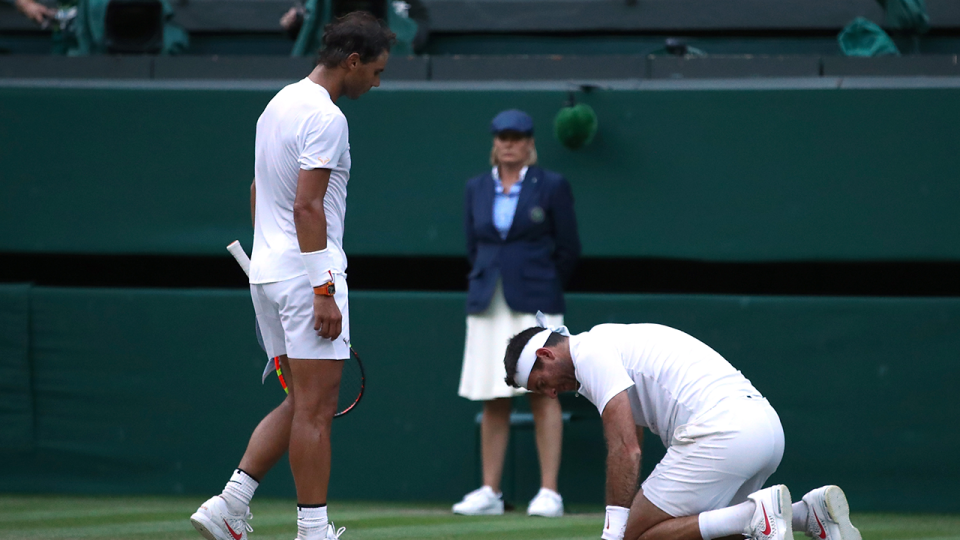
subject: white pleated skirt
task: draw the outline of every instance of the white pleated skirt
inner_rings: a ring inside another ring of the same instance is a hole
[[[482,401],[523,395],[527,390],[512,388],[503,381],[506,375],[503,360],[509,339],[521,331],[536,325],[535,314],[515,312],[508,307],[503,294],[502,284],[498,282],[489,306],[483,313],[467,315],[464,355],[458,394],[470,400]],[[563,324],[563,314],[546,315],[547,323],[552,326],[559,326]]]

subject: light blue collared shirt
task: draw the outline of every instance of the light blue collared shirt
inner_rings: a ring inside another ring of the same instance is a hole
[[[502,182],[499,176],[498,167],[494,166],[492,170],[492,175],[495,185],[495,194],[493,204],[493,222],[502,239],[506,239],[515,214],[523,181],[528,170],[526,166],[522,168],[519,175],[519,179],[510,189],[509,193],[504,193]]]

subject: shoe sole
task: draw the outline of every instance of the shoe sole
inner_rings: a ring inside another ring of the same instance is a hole
[[[190,522],[199,533],[207,540],[233,540],[232,538],[226,539],[222,536],[218,536],[214,531],[214,524],[205,516],[195,512],[190,518]]]
[[[788,489],[785,485],[778,485],[777,489],[779,500],[781,507],[781,515],[784,522],[784,529],[785,533],[783,536],[784,540],[793,540],[792,521],[792,501],[790,493]]]
[[[457,515],[473,516],[494,515],[503,515],[505,510],[501,509],[498,511],[463,511],[453,510],[453,513]]]
[[[838,486],[830,486],[825,490],[824,497],[828,518],[836,523],[840,530],[841,540],[862,540],[861,534],[857,528],[852,525],[849,516],[849,505],[844,493]]]

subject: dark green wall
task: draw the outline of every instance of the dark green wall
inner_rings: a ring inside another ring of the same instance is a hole
[[[29,355],[30,344],[29,321],[29,297],[30,287],[26,285],[1,285],[0,290],[0,448],[11,450],[26,450],[30,448],[35,437],[34,428],[32,377]]]
[[[462,186],[467,178],[486,169],[489,149],[488,120],[500,109],[519,106],[535,115],[542,164],[565,173],[574,185],[585,256],[669,257],[724,261],[825,260],[954,260],[960,258],[960,213],[955,211],[960,192],[957,152],[960,88],[840,89],[676,89],[665,83],[640,90],[598,90],[581,98],[597,110],[601,127],[594,144],[577,154],[563,149],[551,137],[551,118],[567,97],[560,90],[452,90],[441,85],[374,91],[357,102],[340,102],[350,121],[353,164],[345,245],[350,254],[455,255],[464,252],[461,227]],[[236,237],[249,244],[248,187],[252,175],[255,120],[277,88],[267,85],[238,86],[224,83],[199,89],[153,83],[96,87],[0,86],[0,201],[0,252],[41,252],[222,254],[223,246]]]
[[[5,286],[0,291],[0,369],[4,390],[0,395],[0,491],[40,492],[209,494],[221,489],[258,420],[284,395],[274,379],[259,385],[263,359],[252,336],[252,308],[244,291],[26,288]],[[960,408],[953,389],[960,375],[955,353],[960,347],[960,299],[899,299],[570,295],[568,322],[575,332],[601,322],[660,322],[688,331],[715,348],[748,376],[778,410],[786,430],[786,455],[773,481],[786,482],[796,494],[828,482],[843,485],[855,510],[960,511],[952,489],[960,479],[956,457],[960,451]],[[358,409],[335,423],[332,498],[455,501],[478,482],[474,416],[480,406],[456,396],[464,334],[463,294],[354,292],[351,297],[353,341],[368,367],[368,392]],[[568,502],[602,503],[604,446],[597,412],[582,398],[567,397],[565,407],[576,415],[565,436],[560,486]],[[507,477],[507,496],[522,504],[537,490],[536,472]],[[261,494],[293,496],[292,480],[284,462],[265,480]],[[531,433],[516,436],[516,470],[537,471]],[[647,438],[645,469],[649,471],[663,451],[652,436]],[[30,376],[8,379],[9,370],[25,372]]]
[[[535,116],[542,164],[565,173],[574,185],[585,256],[666,257],[721,261],[842,260],[960,260],[960,162],[956,159],[960,88],[788,88],[742,83],[740,88],[652,83],[640,89],[598,90],[580,98],[595,107],[602,127],[593,145],[576,154],[563,149],[551,138],[550,119],[567,95],[556,84],[461,90],[455,85],[399,86],[341,104],[351,123],[353,167],[345,248],[354,255],[461,255],[461,202],[463,181],[486,168],[489,146],[486,123],[500,108],[523,107]],[[263,360],[252,336],[252,310],[245,291],[32,288],[0,286],[0,491],[111,493],[210,493],[220,489],[260,417],[283,397],[274,381],[258,384]],[[857,510],[960,511],[950,487],[960,480],[957,398],[960,299],[902,299],[569,295],[568,323],[577,332],[604,321],[664,323],[688,331],[714,347],[751,378],[779,411],[787,433],[787,453],[776,477],[798,493],[826,482],[842,484]],[[0,253],[223,254],[224,245],[238,237],[249,247],[248,188],[252,173],[254,123],[277,86],[257,84],[80,83],[67,87],[2,83],[0,92]],[[462,293],[351,293],[355,344],[369,367],[369,393],[358,410],[337,423],[333,498],[455,500],[478,483],[476,405],[456,396],[464,332]],[[576,414],[565,435],[561,489],[569,502],[602,502],[604,446],[596,413],[586,401],[569,395],[564,405]],[[522,430],[508,466],[507,495],[522,504],[537,488],[532,435]],[[283,463],[265,482],[262,494],[292,496],[291,476]],[[649,436],[645,469],[649,471],[663,449]]]

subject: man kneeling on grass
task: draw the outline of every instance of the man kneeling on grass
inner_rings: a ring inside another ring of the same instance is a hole
[[[593,403],[601,414],[607,446],[606,515],[602,538],[609,540],[709,540],[728,537],[764,540],[792,540],[793,528],[822,540],[862,540],[849,518],[849,507],[843,491],[837,486],[823,486],[804,495],[801,502],[792,503],[788,489],[782,485],[760,489],[779,464],[784,453],[784,436],[779,417],[768,402],[739,371],[708,346],[681,331],[656,324],[602,324],[572,337],[565,327],[546,327],[538,316],[539,326],[526,329],[509,340],[505,358],[506,383],[555,398],[560,392],[577,391]],[[643,426],[660,436],[668,452],[638,490]]]

